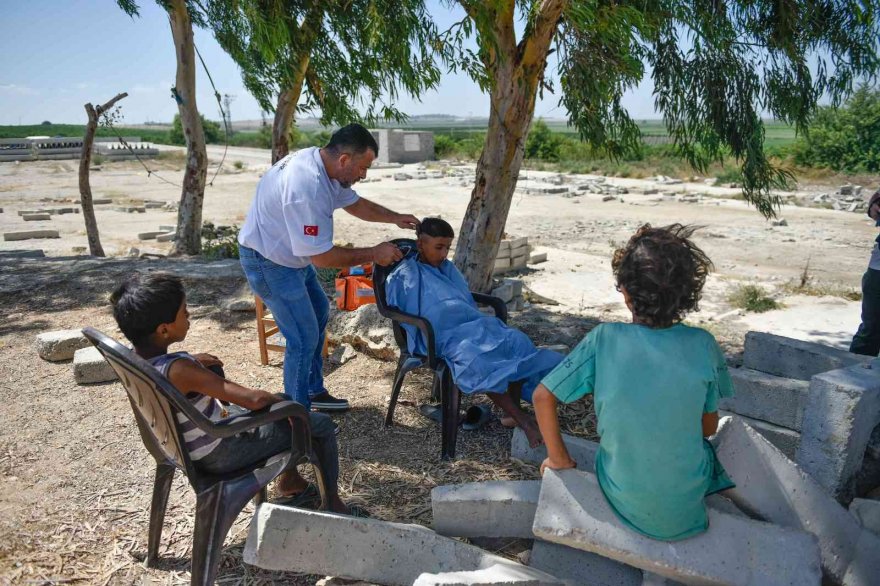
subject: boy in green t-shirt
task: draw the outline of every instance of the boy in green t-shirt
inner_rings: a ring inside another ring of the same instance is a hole
[[[615,252],[612,264],[618,287],[632,315],[632,323],[607,323],[596,327],[557,368],[542,380],[533,397],[539,427],[547,445],[548,457],[540,468],[563,469],[575,466],[562,441],[556,409],[558,401],[570,402],[592,392],[601,440],[596,459],[596,477],[609,505],[627,527],[652,538],[671,541],[687,538],[705,531],[709,527],[703,497],[734,486],[718,461],[712,446],[704,439],[717,431],[719,398],[733,396],[733,388],[721,350],[710,332],[680,323],[686,313],[696,309],[712,261],[688,239],[694,229],[675,224],[664,229],[643,225],[623,248]]]

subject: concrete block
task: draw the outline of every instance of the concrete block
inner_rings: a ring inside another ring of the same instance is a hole
[[[147,209],[143,206],[116,206],[112,210],[127,213],[145,213]]]
[[[41,333],[37,335],[36,340],[38,354],[42,359],[50,361],[59,361],[72,359],[77,350],[90,346],[89,342],[78,329],[71,329]]]
[[[861,467],[873,431],[880,423],[880,369],[856,366],[823,373],[813,377],[810,383],[810,394],[805,411],[802,437],[796,460],[822,486],[842,502],[849,502],[853,495],[854,480]]]
[[[502,270],[506,270],[510,268],[511,262],[509,258],[507,259],[496,259],[494,266],[494,271]]]
[[[641,586],[643,579],[643,571],[601,556],[597,554],[545,541],[536,540],[531,551],[528,564],[532,567],[549,573],[574,585],[607,586]]]
[[[118,379],[116,373],[95,347],[86,347],[75,351],[73,358],[74,380],[79,384],[84,384],[106,382]]]
[[[828,583],[856,586],[868,586],[872,581],[860,581],[858,576],[880,576],[880,541],[875,537],[872,543],[855,519],[811,476],[802,468],[786,457],[765,438],[736,416],[725,420],[715,438],[717,455],[737,487],[726,493],[742,509],[780,526],[810,532],[818,538],[823,570]]]
[[[880,501],[874,500],[855,498],[849,506],[849,511],[857,520],[863,528],[879,536],[880,536]]]
[[[599,444],[585,439],[563,434],[563,440],[571,456],[577,463],[577,469],[591,472],[595,471],[595,459]],[[536,448],[531,448],[523,431],[519,428],[514,428],[511,444],[511,458],[533,464],[540,465],[547,456],[546,447],[542,445]]]
[[[809,392],[809,382],[801,380],[780,377],[745,368],[739,369],[730,369],[730,373],[735,389],[735,397],[722,400],[719,405],[721,409],[797,431],[802,431],[803,415]]]
[[[524,572],[531,571],[533,577],[551,583],[558,583],[552,576],[526,567],[457,540],[441,536],[423,526],[386,522],[375,519],[357,518],[265,503],[259,507],[252,520],[243,555],[246,563],[266,569],[335,576],[393,585],[410,585],[423,574],[481,570],[500,565]]]
[[[150,231],[148,232],[138,233],[137,236],[139,240],[151,240],[164,233],[165,232],[159,231]]]
[[[158,229],[162,232],[164,233],[171,232],[176,232],[177,226],[175,225],[159,225]]]
[[[497,565],[482,570],[453,572],[448,572],[437,574],[422,574],[413,582],[413,586],[545,586],[565,586],[565,581],[552,578],[548,580],[544,578],[539,578],[534,575],[534,570],[516,568],[509,566]]]
[[[857,364],[868,362],[871,358],[850,353],[844,350],[767,333],[750,331],[745,336],[743,363],[744,367],[777,376],[808,381],[813,375]]]
[[[45,239],[60,238],[59,232],[56,230],[34,230],[30,231],[9,232],[3,234],[4,241],[18,241],[32,239]]]
[[[7,258],[45,258],[45,252],[41,249],[26,249],[24,250],[16,250],[0,251],[0,259]]]
[[[547,253],[539,253],[530,256],[529,260],[529,264],[537,264],[545,262],[549,259]]]
[[[505,303],[510,302],[514,297],[514,289],[512,285],[506,282],[491,291],[491,295],[499,298]]]
[[[532,527],[540,489],[540,480],[528,481],[501,481],[479,482],[435,487],[431,492],[434,531],[442,535],[457,537],[479,537],[532,538]]]
[[[509,284],[512,288],[514,297],[522,296],[523,292],[523,281],[520,279],[509,278],[505,278],[503,281],[504,284]]]
[[[510,247],[512,251],[517,249],[528,245],[528,236],[520,237],[510,239]]]
[[[804,531],[794,530],[709,510],[709,530],[693,538],[671,543],[650,539],[625,527],[609,507],[594,475],[576,470],[548,471],[544,475],[533,530],[538,538],[600,555],[687,584],[709,584],[755,586],[820,584],[819,552],[815,537]]]
[[[22,217],[26,215],[32,215],[41,213],[45,213],[45,211],[43,210],[31,209],[27,210],[19,210],[16,214],[20,217]]]
[[[156,236],[157,242],[168,242],[176,240],[176,232],[170,232],[168,233],[163,233]]]
[[[92,202],[94,206],[95,205],[105,205],[110,204],[112,203],[112,199],[108,198],[93,198]]]
[[[503,255],[508,256],[510,251],[510,240],[502,240],[499,244],[499,248],[498,252],[499,256]]]
[[[769,441],[789,459],[795,460],[801,440],[801,434],[793,430],[755,419],[746,417],[722,410],[718,410],[721,416],[730,416],[735,415],[757,431]]]
[[[144,207],[147,209],[156,209],[164,207],[165,203],[166,202],[156,201],[149,201],[144,203]]]
[[[523,249],[524,253],[514,256],[512,251],[511,262],[511,268],[516,269],[525,268],[528,262],[529,256],[528,256],[527,248]]]
[[[24,221],[40,221],[51,220],[51,214],[47,213],[36,213],[32,214],[26,214],[21,216]]]

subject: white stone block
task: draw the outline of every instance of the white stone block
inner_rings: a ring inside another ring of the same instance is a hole
[[[548,253],[539,253],[530,256],[529,260],[529,264],[537,264],[545,262],[548,260]]]
[[[95,347],[86,347],[75,351],[73,359],[74,377],[77,384],[84,384],[106,382],[115,380],[118,378],[115,371]]]
[[[509,257],[509,253],[511,249],[509,240],[502,240],[499,244],[498,256]]]
[[[540,480],[528,481],[493,481],[441,486],[435,487],[431,492],[434,530],[439,534],[454,537],[501,537],[532,538],[532,527],[540,489]]]
[[[577,463],[577,469],[591,472],[595,471],[595,460],[599,445],[595,442],[562,433],[564,442],[571,456]],[[540,465],[547,456],[546,446],[542,445],[535,448],[531,448],[524,432],[518,426],[513,432],[511,443],[511,458],[528,463]]]
[[[517,249],[528,245],[528,237],[524,236],[525,237],[519,237],[510,239],[510,247],[512,251]]]
[[[523,292],[523,282],[521,279],[511,278],[504,278],[503,283],[512,287],[513,291],[513,297],[522,296]]]
[[[740,508],[751,512],[770,522],[789,528],[808,531],[818,537],[823,570],[829,583],[853,586],[868,586],[877,582],[859,580],[859,576],[880,576],[880,540],[861,528],[856,520],[821,486],[802,468],[786,457],[765,438],[736,416],[725,420],[715,438],[717,454],[725,469],[737,485],[736,489],[727,492]]]
[[[814,376],[810,383],[810,394],[805,411],[803,431],[796,461],[826,489],[842,502],[849,502],[853,495],[854,478],[861,468],[872,432],[880,423],[880,368],[866,368],[861,365],[827,372]]]
[[[687,584],[704,584],[755,586],[790,586],[819,585],[821,581],[818,546],[815,537],[807,533],[709,510],[709,529],[699,536],[670,543],[648,538],[624,526],[607,504],[594,475],[576,470],[547,470],[544,474],[533,530],[538,538],[600,555]]]
[[[89,342],[78,329],[73,329],[69,330],[64,330],[48,332],[37,335],[36,340],[38,354],[42,359],[50,361],[59,361],[73,359],[75,351],[90,346]]]
[[[721,416],[735,416],[739,418],[757,431],[769,441],[789,459],[795,460],[801,439],[801,434],[795,431],[763,421],[746,417],[722,410],[718,410]]]
[[[32,239],[49,239],[60,238],[60,233],[56,230],[34,230],[30,231],[9,232],[3,234],[4,241],[18,241]]]
[[[601,556],[597,554],[545,541],[535,540],[529,559],[529,566],[547,572],[574,585],[605,586],[642,586],[643,571]]]
[[[744,345],[743,367],[778,376],[808,381],[813,375],[870,361],[871,357],[853,354],[841,349],[831,347],[816,343],[803,341],[767,333],[750,331],[746,335]]]
[[[485,569],[472,571],[447,572],[438,574],[422,574],[414,581],[413,586],[564,586],[565,582],[557,579],[537,577],[535,570],[528,568],[518,568],[502,565],[496,565]]]
[[[514,289],[512,285],[506,282],[491,291],[491,295],[499,298],[502,302],[507,303],[511,301],[514,297]]]
[[[358,518],[265,503],[255,512],[242,556],[246,563],[266,569],[335,576],[396,586],[408,586],[424,574],[482,570],[498,565],[511,567],[522,572],[530,570],[526,567],[468,544],[440,535],[420,525],[393,523],[367,518]],[[550,584],[558,583],[553,576],[531,569],[533,578],[543,580]]]
[[[514,255],[512,251],[511,262],[511,269],[519,269],[527,267],[529,257],[527,249],[523,249],[523,253]]]
[[[857,498],[850,503],[849,511],[857,520],[863,528],[879,536],[880,536],[880,501]]]
[[[802,380],[780,377],[745,368],[729,370],[735,389],[735,397],[728,399],[722,399],[719,405],[721,409],[797,431],[801,431],[805,406],[809,391],[809,383]]]

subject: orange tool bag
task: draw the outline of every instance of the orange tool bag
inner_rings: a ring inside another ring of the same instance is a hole
[[[347,268],[340,271],[335,280],[336,300],[338,308],[342,310],[352,311],[364,305],[375,303],[375,297],[372,278],[372,263]]]

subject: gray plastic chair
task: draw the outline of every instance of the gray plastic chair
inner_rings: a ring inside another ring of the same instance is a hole
[[[302,405],[293,401],[278,402],[265,409],[212,422],[200,412],[155,368],[127,348],[93,328],[85,328],[81,332],[101,353],[116,372],[127,392],[144,445],[156,461],[157,466],[151,507],[146,565],[154,567],[157,561],[163,522],[175,469],[183,471],[196,494],[196,513],[192,552],[191,585],[213,585],[218,566],[220,551],[229,529],[244,506],[253,498],[257,504],[266,501],[266,486],[281,473],[301,463],[313,462],[324,509],[328,506],[324,477],[320,468],[311,457],[311,438],[308,413]],[[291,449],[231,473],[219,476],[209,475],[198,470],[190,460],[176,414],[181,412],[200,429],[213,437],[226,438],[271,422],[289,418],[294,422]]]

